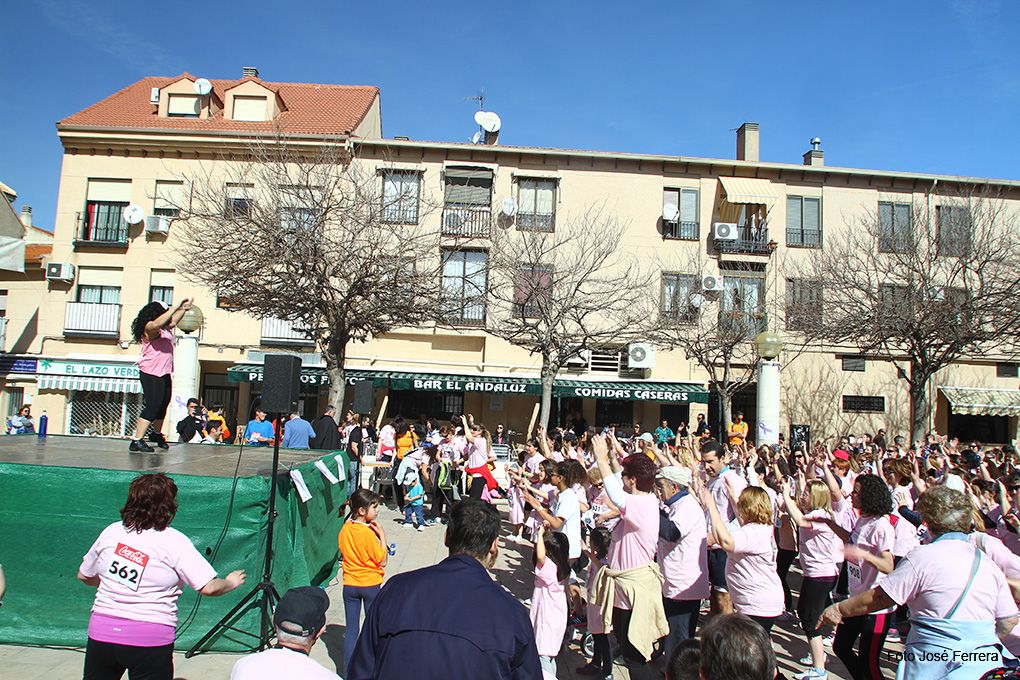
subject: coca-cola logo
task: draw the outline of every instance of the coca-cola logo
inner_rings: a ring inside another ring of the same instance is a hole
[[[123,544],[118,543],[115,554],[143,567],[146,565],[149,558],[147,554]]]

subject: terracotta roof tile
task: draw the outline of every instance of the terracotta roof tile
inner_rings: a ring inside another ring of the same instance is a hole
[[[48,244],[27,244],[25,248],[25,262],[36,264],[41,263],[42,258],[51,254],[53,246]]]
[[[153,87],[164,87],[183,78],[194,79],[189,73],[174,77],[147,77],[60,121],[59,126],[112,127],[209,131],[271,131],[278,128],[287,133],[320,134],[342,134],[352,132],[366,116],[379,92],[378,87],[321,84],[268,82],[249,77],[238,80],[212,80],[214,94],[221,102],[225,101],[225,91],[241,83],[253,80],[278,93],[286,109],[273,121],[249,122],[226,119],[222,110],[207,119],[181,118],[159,118],[156,105],[150,103],[150,92]]]

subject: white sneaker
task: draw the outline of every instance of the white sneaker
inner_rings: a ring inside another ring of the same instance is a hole
[[[886,642],[890,642],[899,643],[902,641],[899,632],[892,629],[886,636]]]
[[[833,634],[828,635],[823,638],[823,644],[828,647],[832,647],[835,635]]]
[[[417,531],[420,532],[424,532],[425,530],[425,529],[424,525],[418,525],[417,527]]]
[[[799,680],[827,680],[828,676],[827,671],[823,668],[810,668],[803,674],[799,676]]]
[[[813,661],[812,656],[809,654],[799,660],[799,664],[810,668],[812,667]],[[827,655],[823,657],[823,664],[827,659]]]

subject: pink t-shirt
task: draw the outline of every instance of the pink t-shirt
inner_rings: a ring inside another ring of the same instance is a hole
[[[527,472],[532,474],[536,472],[540,467],[541,462],[546,458],[540,453],[537,452],[525,460],[524,467]]]
[[[144,334],[141,341],[141,352],[138,365],[140,371],[158,377],[173,374],[173,356],[174,344],[172,331],[165,327],[159,329],[159,336],[155,339],[150,341]]]
[[[486,465],[489,455],[488,445],[485,439],[477,436],[468,446],[469,451],[467,465],[468,468],[476,468]],[[477,474],[472,476],[478,476]]]
[[[898,519],[894,525],[895,539],[893,554],[896,557],[904,557],[920,544],[917,527],[899,514],[898,508],[893,514]]]
[[[881,588],[895,603],[908,605],[912,616],[923,616],[944,619],[965,588],[969,579],[977,548],[968,541],[952,539],[943,539],[915,549],[899,563],[894,571],[881,582]],[[954,620],[973,621],[985,621],[995,618],[1003,618],[1017,615],[1018,609],[1012,598],[1004,575],[991,559],[982,556],[981,564],[968,592],[954,615]]]
[[[726,565],[726,580],[734,608],[738,612],[746,615],[766,617],[778,616],[784,612],[784,593],[776,569],[777,549],[774,538],[774,527],[769,524],[745,524],[730,532],[734,541],[734,550],[729,553]]]
[[[876,557],[885,552],[892,552],[895,542],[895,531],[886,515],[876,517],[864,516],[859,520],[850,535],[850,543],[869,551]],[[868,562],[855,560],[847,560],[848,589],[851,596],[864,592],[882,583],[886,575],[880,572]],[[892,610],[884,610],[876,613],[885,613]]]
[[[843,553],[844,545],[842,541],[828,525],[810,521],[814,519],[823,519],[828,516],[827,512],[821,508],[807,513],[804,517],[810,522],[809,526],[799,528],[800,544],[800,561],[804,577],[815,578],[823,578],[837,576],[844,558]]]
[[[626,570],[655,562],[658,537],[658,498],[652,494],[627,494],[625,506],[620,509],[620,520],[613,529],[608,561],[611,568],[615,570]],[[621,589],[617,587],[615,595],[614,606],[623,609],[631,609],[631,603]]]
[[[143,621],[174,626],[177,620],[177,602],[185,583],[195,590],[199,590],[216,577],[216,572],[184,534],[172,528],[157,531],[152,529],[139,532],[128,531],[121,522],[108,525],[83,558],[79,571],[86,576],[98,576],[100,580],[92,612],[138,621]]]
[[[664,580],[662,590],[664,598],[676,600],[696,600],[709,598],[709,586],[707,574],[707,529],[702,508],[694,496],[688,494],[677,501],[669,508],[668,515],[679,531],[681,536],[680,540],[676,542],[658,541],[657,557]]]
[[[980,547],[984,552],[1003,572],[1007,579],[1020,579],[1020,558],[1006,547],[1003,541],[996,537],[985,533],[973,532],[967,536],[972,543]]]
[[[731,469],[725,468],[720,474],[714,477],[710,478],[707,485],[719,511],[721,518],[726,522],[732,522],[737,516],[735,505],[732,502],[726,484],[726,479],[730,480],[737,498],[747,485],[746,481]]]
[[[542,565],[535,567],[535,586],[533,591],[530,615],[534,630],[537,648],[540,656],[556,657],[559,653],[565,632],[567,620],[567,604],[564,583],[557,579],[557,566],[552,559],[547,558]]]

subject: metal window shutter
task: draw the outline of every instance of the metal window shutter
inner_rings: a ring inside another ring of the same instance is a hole
[[[161,181],[157,180],[154,204],[155,209],[180,209],[184,207],[184,187],[183,182],[175,181]]]
[[[122,285],[123,279],[123,269],[103,268],[81,267],[78,272],[78,281],[79,285],[114,287],[118,288]]]
[[[805,231],[820,231],[820,200],[816,198],[804,198],[803,227]]]
[[[127,179],[123,180],[115,179],[88,179],[87,200],[92,201],[117,202],[130,202],[131,198],[131,180]]]
[[[150,286],[173,288],[175,274],[174,270],[166,270],[152,269],[150,276]]]
[[[787,231],[800,233],[802,227],[801,199],[798,197],[787,197]]]
[[[445,199],[447,203],[460,203],[474,205],[491,205],[491,194],[493,179],[492,172],[488,170],[453,168],[448,168],[444,171],[445,183]]]
[[[683,190],[681,194],[680,211],[680,221],[689,223],[698,222],[697,214],[698,192],[695,190]]]
[[[199,96],[195,95],[181,94],[170,94],[168,104],[168,115],[175,115],[198,116],[201,111],[201,104]]]

